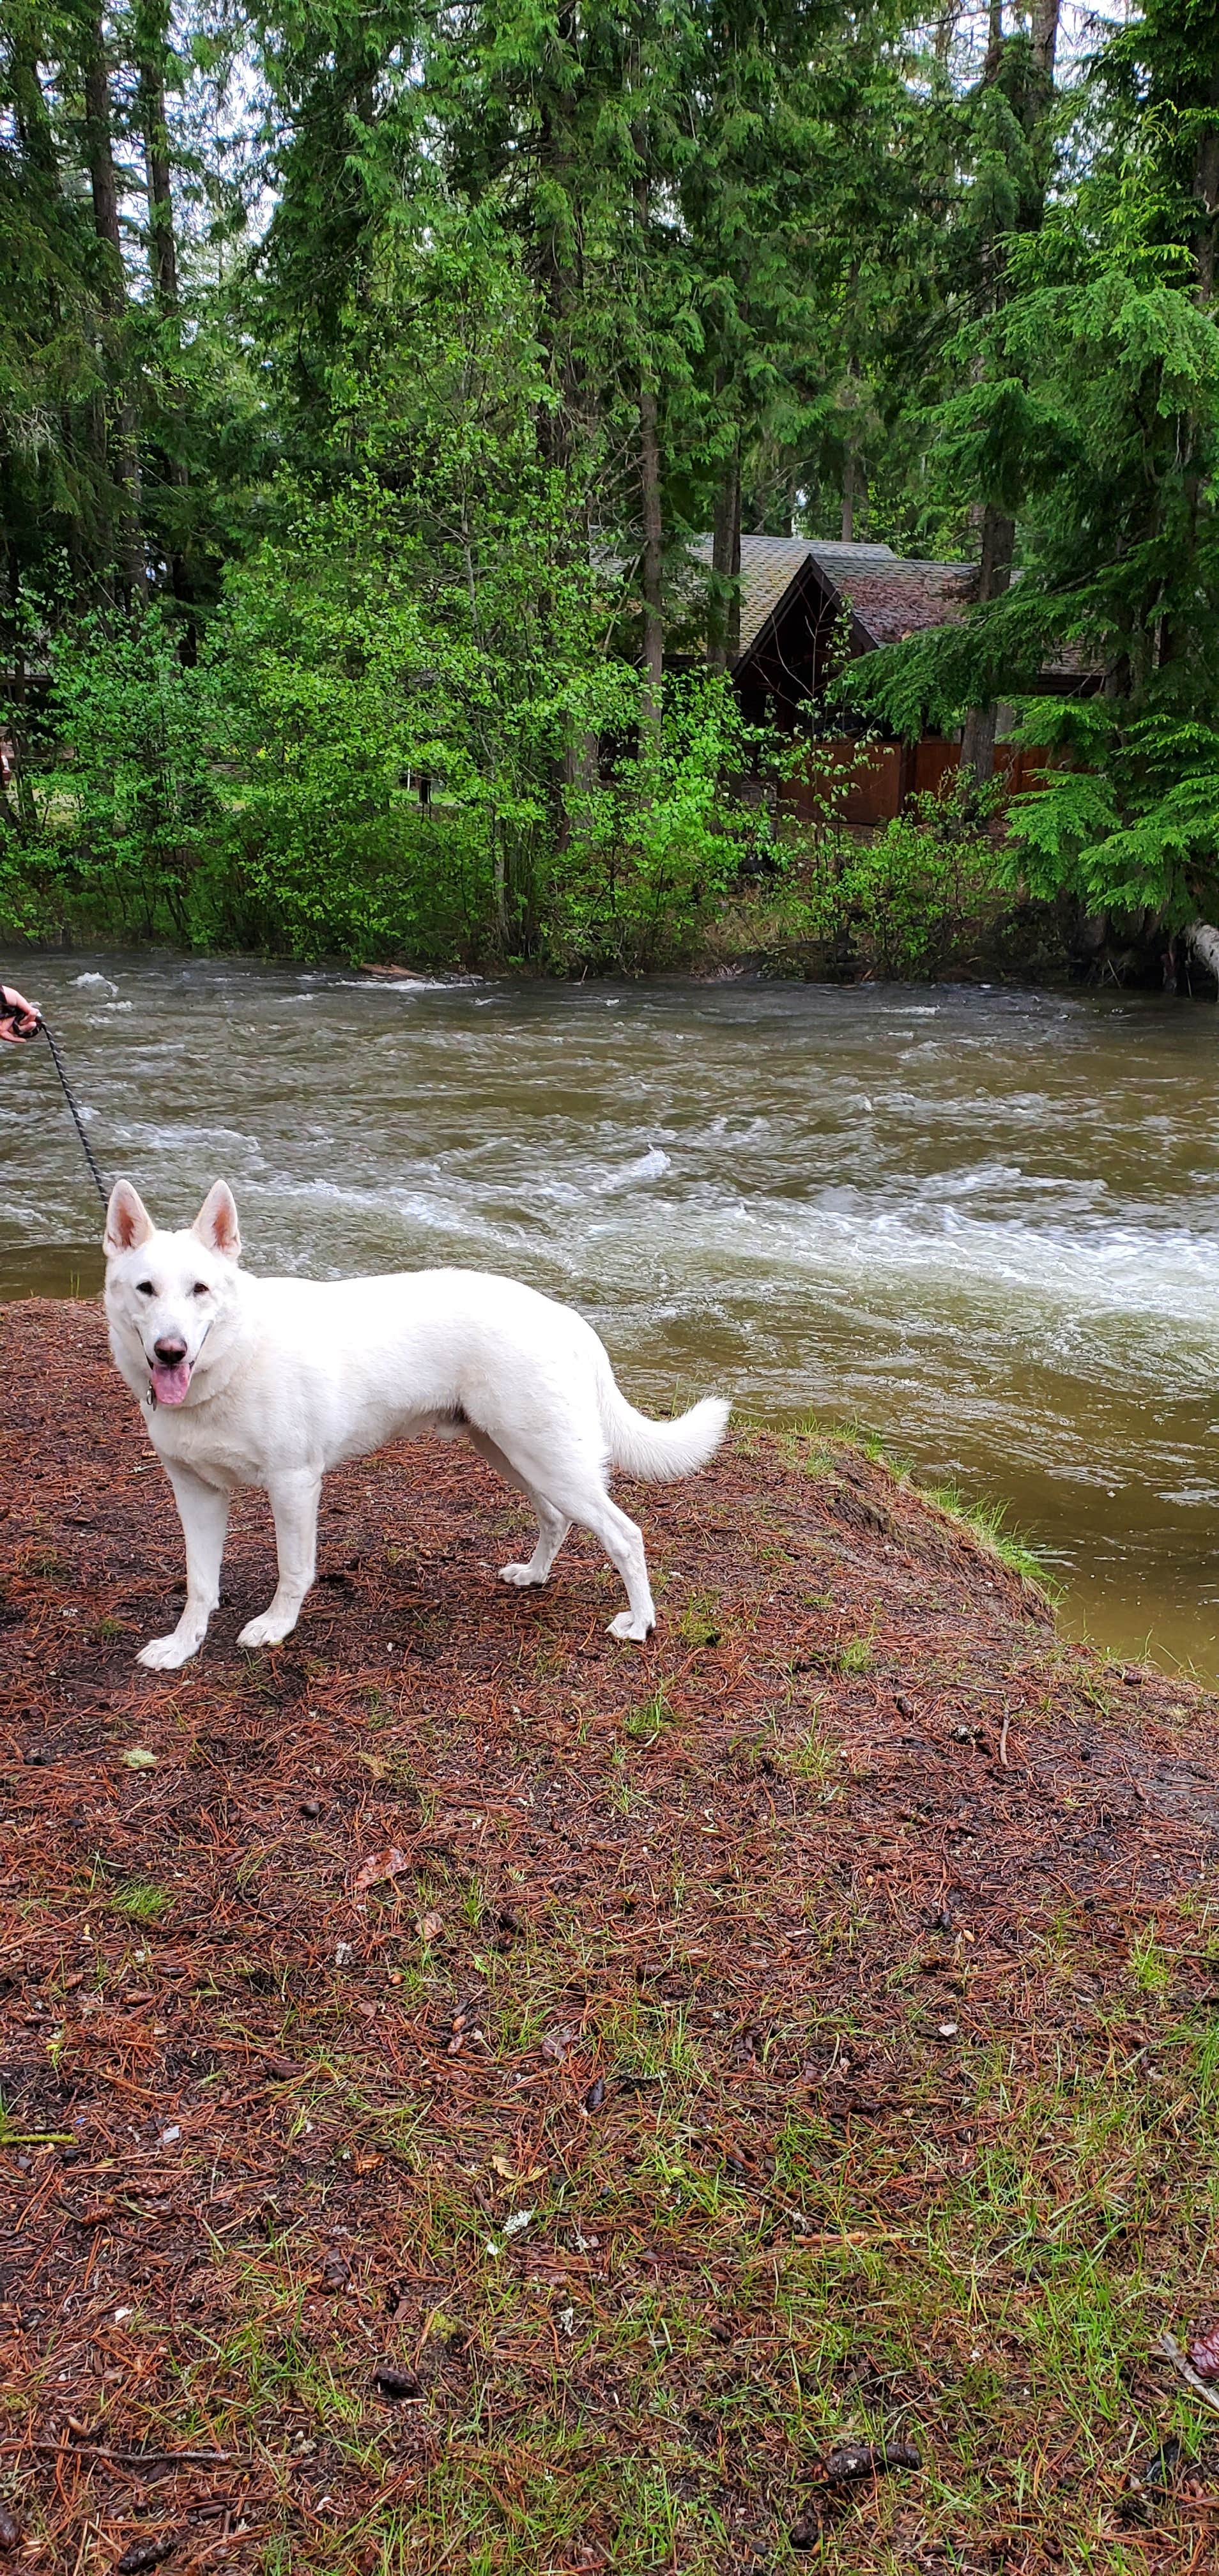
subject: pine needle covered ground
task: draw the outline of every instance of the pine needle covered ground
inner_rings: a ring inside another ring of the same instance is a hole
[[[348,1469],[325,1489],[320,1584],[285,1647],[247,1659],[232,1640],[274,1585],[269,1521],[253,1499],[236,1513],[222,1609],[202,1658],[179,1677],[139,1673],[133,1651],[176,1617],[182,1551],[172,1503],[90,1308],[26,1304],[2,1316],[6,1481],[0,1511],[0,1848],[4,1873],[0,2545],[31,2569],[310,2570],[337,2576],[563,2571],[1200,2569],[1211,2564],[1219,2507],[1207,2412],[1155,2350],[1213,2316],[1219,1975],[1219,1723],[1202,1692],[1069,1646],[1021,1572],[850,1444],[741,1435],[704,1479],[640,1496],[662,1621],[645,1651],[606,1637],[616,1581],[573,1536],[544,1595],[506,1592],[493,1567],[519,1549],[523,1515],[471,1457],[424,1445]]]

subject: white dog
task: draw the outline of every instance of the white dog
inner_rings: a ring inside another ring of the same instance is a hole
[[[674,1422],[653,1423],[626,1403],[599,1338],[578,1314],[509,1279],[462,1270],[438,1270],[329,1283],[251,1276],[240,1270],[237,1211],[227,1184],[215,1183],[191,1229],[157,1231],[131,1183],[117,1183],[107,1212],[105,1302],[114,1362],[140,1402],[178,1504],[186,1545],[187,1598],[176,1630],[146,1645],[138,1660],[153,1669],[176,1669],[197,1652],[217,1603],[231,1493],[245,1484],[268,1490],[276,1532],[279,1583],[267,1611],[244,1626],[238,1642],[248,1648],[277,1643],[291,1632],[314,1579],[318,1502],[325,1470],[424,1430],[466,1439],[505,1479],[530,1495],[540,1531],[531,1560],[502,1567],[502,1579],[517,1586],[544,1584],[572,1520],[590,1529],[623,1579],[630,1606],[609,1623],[616,1637],[643,1641],[656,1622],[640,1530],[609,1498],[605,1475],[612,1464],[650,1480],[674,1480],[706,1464],[723,1436],[730,1407],[709,1397]]]

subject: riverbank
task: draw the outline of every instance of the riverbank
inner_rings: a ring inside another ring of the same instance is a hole
[[[917,798],[901,815],[867,828],[845,823],[840,778],[818,819],[739,805],[714,783],[640,847],[629,827],[603,844],[578,832],[548,852],[535,848],[508,904],[479,836],[453,812],[414,812],[400,846],[359,846],[340,867],[325,834],[297,836],[275,863],[224,838],[195,850],[179,883],[159,844],[152,869],[127,838],[100,868],[93,855],[43,848],[0,889],[10,930],[51,945],[173,943],[201,956],[380,972],[399,959],[421,975],[508,974],[565,980],[734,971],[848,984],[878,977],[1066,980],[1083,976],[1162,985],[1163,959],[1114,941],[1097,948],[1097,926],[1066,900],[1031,900],[1017,878],[994,805],[955,789]],[[315,847],[328,849],[324,873],[316,875]]]
[[[578,987],[512,980],[410,984],[139,951],[43,960],[29,983],[58,1035],[103,1173],[130,1172],[158,1217],[184,1220],[220,1175],[235,1187],[250,1267],[330,1276],[454,1263],[509,1273],[580,1307],[603,1334],[632,1398],[657,1411],[721,1388],[751,1417],[778,1424],[806,1416],[873,1427],[934,1486],[1004,1501],[1065,1587],[1065,1620],[1113,1653],[1219,1670],[1212,1414],[1219,1237],[1214,1176],[1197,1138],[1219,1127],[1219,1061],[1210,1011],[1152,997],[875,984],[851,990],[743,977]],[[99,1210],[48,1052],[41,1044],[0,1060],[0,1137],[7,1187],[0,1213],[0,1297],[88,1294],[100,1284]]]
[[[352,972],[386,980],[472,980],[510,976],[522,983],[587,984],[626,976],[644,989],[655,978],[750,976],[848,986],[893,977],[922,982],[1016,981],[1073,987],[1084,981],[1147,984],[1146,961],[1129,949],[1081,954],[1074,911],[1060,904],[1025,900],[1000,878],[994,843],[980,836],[976,880],[963,887],[945,872],[931,836],[914,827],[894,840],[858,832],[800,854],[779,847],[774,865],[742,878],[670,925],[662,914],[638,936],[606,937],[599,946],[504,951],[488,922],[473,939],[433,941],[388,933],[367,950],[336,935],[294,944],[219,922],[185,941],[181,920],[155,918],[152,929],[121,911],[21,915],[31,927],[26,943],[0,922],[0,939],[22,958],[21,973],[36,990],[41,959],[111,949],[152,955],[168,947],[186,950],[204,964],[243,963]]]
[[[573,1538],[545,1595],[506,1594],[492,1567],[519,1539],[520,1513],[474,1460],[419,1448],[333,1477],[324,1496],[320,1580],[296,1635],[272,1656],[239,1656],[235,1631],[273,1582],[270,1530],[252,1501],[237,1512],[221,1610],[203,1659],[178,1677],[140,1674],[132,1653],[171,1616],[182,1574],[176,1516],[89,1307],[30,1302],[3,1315],[7,1488],[0,1538],[5,1825],[4,2180],[10,2227],[1,2495],[32,2567],[206,2567],[259,2571],[782,2569],[872,2570],[1196,2567],[1216,2518],[1207,2416],[1152,2352],[1165,2327],[1184,2341],[1215,2299],[1213,2172],[1219,1715],[1213,1696],[1068,1645],[1021,1574],[856,1448],[773,1434],[740,1436],[705,1479],[641,1497],[662,1622],[642,1653],[607,1638],[612,1578]],[[843,2451],[887,2448],[890,2469],[846,2479]]]

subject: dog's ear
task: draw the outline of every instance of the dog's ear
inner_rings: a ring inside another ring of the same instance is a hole
[[[234,1262],[239,1259],[241,1247],[237,1211],[232,1193],[227,1183],[218,1180],[212,1187],[194,1223],[193,1231],[211,1249]]]
[[[138,1193],[129,1181],[121,1178],[114,1186],[108,1203],[104,1239],[104,1251],[109,1259],[143,1245],[152,1235],[155,1229]]]

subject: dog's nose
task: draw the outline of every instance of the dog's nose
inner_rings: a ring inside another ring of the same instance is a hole
[[[174,1366],[186,1357],[186,1344],[182,1339],[160,1339],[154,1344],[155,1357],[168,1366]]]

